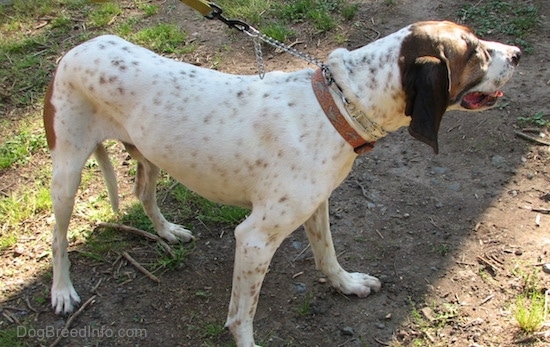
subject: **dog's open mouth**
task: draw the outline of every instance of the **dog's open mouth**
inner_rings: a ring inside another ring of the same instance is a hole
[[[467,109],[476,110],[485,107],[489,107],[494,106],[498,99],[504,95],[501,91],[496,91],[492,93],[472,92],[467,94],[463,97],[461,102],[461,106]]]

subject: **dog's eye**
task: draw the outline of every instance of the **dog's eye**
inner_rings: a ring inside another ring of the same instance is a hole
[[[492,59],[491,58],[494,54],[494,50],[488,49],[483,48],[482,50],[483,50],[485,57],[488,60]]]
[[[472,59],[480,56],[480,51],[482,50],[479,45],[472,45],[469,50],[467,58],[468,61]]]

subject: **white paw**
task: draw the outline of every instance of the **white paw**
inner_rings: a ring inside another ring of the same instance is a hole
[[[62,288],[57,289],[52,287],[51,300],[52,306],[56,314],[67,313],[71,313],[76,305],[80,302],[80,298],[74,288],[72,284],[70,284]]]
[[[195,239],[190,231],[176,224],[166,222],[162,229],[157,230],[158,235],[170,243],[176,243],[180,241],[185,242],[189,242]]]
[[[380,290],[381,286],[381,282],[377,278],[366,274],[360,273],[352,273],[344,272],[339,274],[338,278],[334,280],[331,280],[332,285],[338,290],[347,295],[355,294],[359,297],[367,297],[372,291],[376,292]]]

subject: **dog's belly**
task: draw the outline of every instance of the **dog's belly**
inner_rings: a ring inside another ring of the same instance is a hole
[[[170,175],[191,190],[205,198],[212,201],[223,204],[248,208],[252,208],[252,199],[249,188],[255,184],[248,179],[248,184],[241,179],[237,178],[225,179],[215,172],[189,172],[173,171],[166,170]]]
[[[151,128],[147,135],[133,136],[134,144],[145,157],[190,189],[210,200],[225,204],[250,208],[255,204],[268,198],[276,200],[289,198],[293,195],[296,200],[305,199],[321,186],[326,199],[330,193],[348,174],[355,156],[328,122],[318,122],[313,129],[296,122],[293,115],[288,116],[276,113],[270,114],[271,120],[262,122],[254,121],[257,117],[251,115],[249,121],[243,122],[227,123],[219,128],[203,127],[193,130],[161,127]],[[316,145],[321,142],[325,145],[321,147]],[[281,107],[272,109],[280,112]]]

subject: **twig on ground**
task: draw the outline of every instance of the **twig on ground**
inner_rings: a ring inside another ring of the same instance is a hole
[[[87,306],[95,300],[96,296],[97,295],[94,295],[86,301],[67,321],[65,325],[62,330],[67,331],[71,326],[71,325],[76,318],[82,313]],[[66,334],[59,334],[59,335],[56,339],[49,347],[53,347],[57,345],[62,339],[65,335]]]
[[[22,325],[21,324],[17,318],[17,317],[12,314],[11,312],[6,309],[3,309],[2,315],[9,321],[12,323],[17,323],[18,325]]]
[[[103,277],[101,278],[100,278],[96,285],[91,289],[91,292],[93,292],[97,294],[99,294],[96,291],[99,286],[102,282],[103,281]]]
[[[26,303],[28,308],[32,311],[36,313],[39,313],[39,311],[34,308],[30,303],[30,301],[28,297],[25,297],[25,303]]]
[[[173,257],[176,257],[170,246],[163,240],[158,236],[154,234],[147,232],[143,230],[132,227],[114,223],[99,222],[97,225],[98,228],[111,228],[131,233],[140,236],[144,237],[157,242]]]
[[[544,214],[550,214],[550,209],[536,208],[531,208],[530,209],[532,212],[536,212]]]
[[[519,137],[536,143],[548,146],[550,146],[550,142],[542,140],[539,139],[535,137],[524,133],[525,132],[519,131],[515,131],[515,134]]]
[[[153,281],[160,284],[160,280],[154,275],[142,266],[126,252],[124,252],[126,251],[122,252],[122,256],[126,259],[135,267],[147,277]]]
[[[490,295],[485,298],[485,299],[481,301],[480,306],[483,305],[494,298],[494,294],[490,294]]]
[[[309,242],[308,245],[291,261],[294,262],[304,253],[311,247],[311,245]]]
[[[494,272],[501,271],[503,270],[502,266],[493,258],[489,259],[488,257],[481,256],[477,256],[478,261],[490,267]]]
[[[162,202],[163,204],[168,196],[168,193],[172,191],[178,184],[181,184],[177,181],[174,181],[174,183],[164,190],[163,194],[164,196],[160,200],[161,204]]]
[[[383,346],[390,346],[390,344],[379,339],[375,337],[374,340],[379,344]]]

